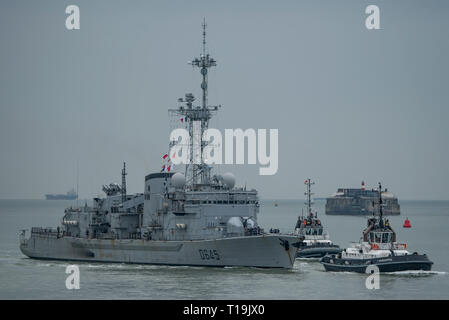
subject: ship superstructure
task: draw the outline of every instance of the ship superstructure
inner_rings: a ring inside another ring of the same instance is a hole
[[[201,159],[206,143],[201,141],[199,149],[194,147],[197,131],[202,135],[209,125],[209,121],[218,110],[219,106],[209,106],[207,102],[208,83],[207,78],[208,69],[216,65],[216,61],[206,52],[206,24],[203,22],[203,51],[199,58],[192,59],[192,65],[200,68],[202,79],[201,87],[202,95],[201,105],[194,106],[195,96],[190,93],[178,100],[181,104],[178,108],[170,110],[170,113],[181,116],[188,126],[190,135],[189,160],[184,172],[159,172],[146,175],[143,194],[127,195],[126,190],[126,167],[122,171],[122,186],[112,184],[102,187],[106,194],[106,198],[95,198],[92,206],[66,209],[61,228],[53,229],[32,228],[29,240],[22,234],[20,249],[28,256],[35,258],[178,265],[233,266],[242,266],[292,268],[301,237],[291,235],[266,233],[258,224],[259,201],[256,189],[236,188],[234,176],[229,173],[221,175],[212,173],[212,167],[197,159]],[[170,141],[169,148],[177,143]]]

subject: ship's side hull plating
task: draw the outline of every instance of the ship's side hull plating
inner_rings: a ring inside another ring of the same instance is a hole
[[[69,237],[55,237],[44,235],[32,235],[28,240],[21,241],[20,250],[30,258],[43,259],[100,262],[134,263],[139,264],[179,265],[198,266],[213,266],[218,267],[231,266],[277,268],[292,268],[297,251],[296,247],[291,245],[298,241],[297,237],[285,235],[266,235],[243,237],[225,238],[213,240],[185,241],[162,241],[135,239],[118,240],[98,239],[89,239]],[[284,241],[289,241],[286,247]]]
[[[319,258],[323,257],[328,254],[336,254],[342,251],[341,250],[338,246],[333,245],[335,246],[313,246],[301,247],[297,254],[297,258]]]
[[[320,260],[327,271],[340,271],[364,273],[366,272],[366,268],[370,265],[374,265],[378,267],[380,272],[392,272],[414,270],[423,270],[427,271],[431,270],[433,262],[430,261],[426,255],[411,254],[413,255],[396,256],[370,259],[341,259],[330,256],[326,256]]]

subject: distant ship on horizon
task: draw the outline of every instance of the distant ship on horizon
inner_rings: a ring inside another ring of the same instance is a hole
[[[76,191],[73,189],[72,189],[65,194],[45,194],[46,200],[74,200],[78,199],[78,195]]]

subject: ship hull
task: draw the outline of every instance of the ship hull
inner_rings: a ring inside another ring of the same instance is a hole
[[[430,271],[433,264],[426,255],[411,254],[413,255],[396,256],[371,259],[340,259],[330,256],[326,256],[320,261],[327,271],[336,271],[351,272],[366,273],[366,268],[370,265],[374,265],[378,267],[380,272],[391,272],[415,270],[421,270]]]
[[[338,246],[309,246],[305,248],[301,247],[297,254],[296,258],[319,258],[323,257],[328,254],[336,254],[342,251],[341,250]]]
[[[78,197],[76,195],[72,196],[68,195],[46,195],[46,200],[76,200]]]
[[[290,245],[299,241],[296,236],[281,235],[274,236],[270,235],[243,237],[226,238],[211,240],[174,241],[164,241],[133,239],[89,239],[69,237],[60,237],[44,235],[32,235],[29,239],[21,240],[20,248],[23,254],[31,258],[40,259],[99,262],[147,264],[165,265],[202,266],[220,267],[231,266],[271,268],[292,268],[298,248]],[[280,240],[289,242],[288,249]]]

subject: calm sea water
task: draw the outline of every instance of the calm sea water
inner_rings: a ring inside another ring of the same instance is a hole
[[[75,204],[72,201],[18,200],[0,200],[0,299],[215,299],[449,299],[449,251],[448,238],[449,216],[449,201],[400,201],[402,216],[389,218],[397,233],[399,242],[406,242],[408,250],[426,253],[434,263],[432,272],[408,272],[380,275],[380,290],[368,290],[365,286],[366,275],[361,274],[326,272],[317,260],[296,260],[293,270],[272,270],[252,268],[210,268],[88,263],[78,263],[80,270],[80,290],[66,290],[65,283],[67,262],[32,260],[21,254],[18,243],[19,230],[36,226],[57,226],[62,216],[63,208]],[[364,217],[324,216],[324,201],[317,201],[315,206],[333,241],[342,246],[348,246],[351,241],[358,241],[367,221]],[[279,206],[274,208],[274,201],[262,201],[259,224],[266,229],[276,227],[284,231],[292,231],[303,205],[303,201],[278,201]],[[412,229],[402,229],[402,223],[407,216],[412,224]]]

